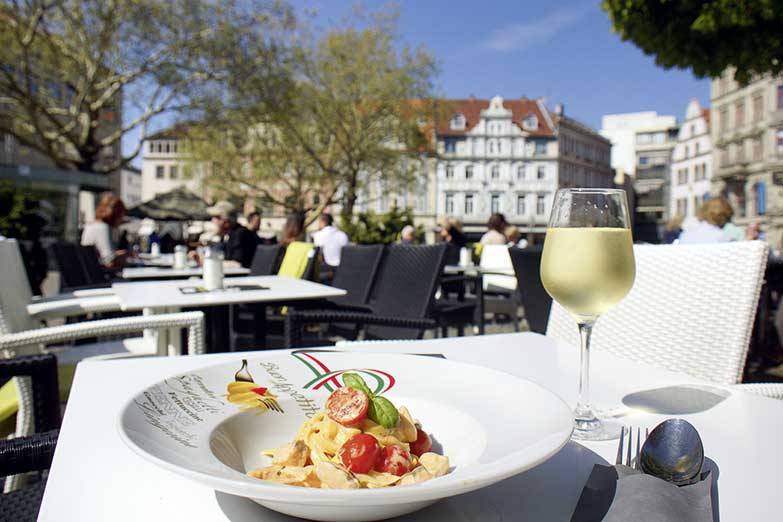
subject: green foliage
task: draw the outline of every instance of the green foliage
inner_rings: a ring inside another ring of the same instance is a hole
[[[395,206],[387,213],[379,215],[371,211],[356,213],[352,219],[341,218],[340,227],[348,236],[352,242],[359,244],[391,244],[399,240],[402,229],[408,225],[413,225],[413,211],[409,208],[401,210]],[[416,229],[416,236],[420,237],[423,233],[423,228],[420,224]]]
[[[609,15],[615,30],[623,40],[629,40],[647,54],[655,55],[657,64],[666,68],[691,68],[697,77],[717,77],[730,67],[735,68],[735,80],[746,85],[755,75],[783,73],[783,2],[776,0],[603,0],[602,7]]]
[[[8,237],[20,239],[31,239],[34,231],[40,229],[44,224],[36,212],[38,208],[38,199],[31,189],[16,186],[13,182],[6,180],[0,180],[0,234]]]

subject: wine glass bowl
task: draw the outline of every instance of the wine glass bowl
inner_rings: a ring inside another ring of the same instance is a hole
[[[575,318],[581,337],[579,393],[575,414],[574,438],[578,440],[606,440],[618,437],[620,428],[600,421],[593,412],[589,400],[589,350],[593,325],[599,316],[620,302],[629,293],[635,278],[635,266],[629,216],[625,191],[612,189],[560,189],[555,195],[542,256],[541,279],[546,291]]]

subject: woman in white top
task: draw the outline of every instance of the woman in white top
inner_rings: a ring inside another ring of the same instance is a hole
[[[721,197],[715,197],[708,200],[704,203],[699,212],[700,222],[682,232],[679,237],[678,245],[712,243],[735,241],[731,234],[726,231],[724,227],[730,222],[733,215],[733,209],[725,198]]]
[[[505,245],[507,241],[505,234],[505,231],[508,224],[503,214],[495,213],[490,216],[487,226],[489,230],[480,238],[480,243],[486,245]]]
[[[85,246],[94,245],[99,253],[101,263],[108,268],[119,268],[124,262],[127,252],[123,250],[116,250],[116,245],[111,232],[120,225],[126,214],[126,208],[122,200],[110,193],[106,193],[102,198],[96,210],[96,220],[84,227],[81,238],[81,245]]]

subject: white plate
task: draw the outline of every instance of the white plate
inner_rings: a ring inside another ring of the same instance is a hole
[[[533,383],[502,372],[434,357],[393,354],[313,351],[298,351],[259,355],[249,359],[247,368],[255,383],[272,391],[283,411],[243,411],[226,399],[227,385],[234,381],[241,362],[224,363],[177,375],[138,392],[123,409],[119,419],[120,436],[139,455],[163,467],[222,492],[247,497],[271,509],[294,516],[323,521],[367,521],[384,519],[415,511],[439,499],[475,490],[534,467],[555,454],[570,439],[573,415],[565,403],[551,392]],[[321,410],[341,371],[359,371],[370,385],[398,406],[405,405],[450,459],[452,471],[445,476],[415,485],[361,490],[313,489],[272,483],[246,476],[245,471],[270,463],[258,452],[290,442],[309,413]]]

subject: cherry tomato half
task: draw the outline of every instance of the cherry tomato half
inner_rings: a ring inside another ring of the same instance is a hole
[[[345,426],[352,426],[359,423],[366,417],[369,405],[369,400],[366,394],[358,390],[346,387],[342,387],[333,392],[327,400],[325,407],[328,417],[334,421]]]
[[[413,442],[410,443],[410,452],[415,455],[419,456],[430,451],[432,447],[432,442],[429,436],[426,432],[422,430],[417,428],[417,439]]]
[[[371,435],[362,433],[355,435],[343,444],[338,453],[340,460],[345,467],[352,472],[357,473],[367,473],[372,470],[381,454],[381,448],[376,439]]]
[[[374,468],[378,471],[389,473],[394,475],[401,476],[410,470],[411,461],[411,457],[407,450],[402,445],[390,445],[383,448],[381,455]]]

